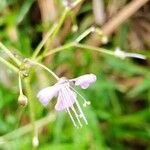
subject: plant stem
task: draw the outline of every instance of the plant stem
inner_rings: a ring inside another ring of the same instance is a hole
[[[114,51],[112,51],[102,48],[98,48],[96,47],[83,44],[76,43],[75,46],[75,47],[83,49],[91,50],[95,51],[106,54],[115,56]]]
[[[78,43],[88,35],[92,32],[96,31],[95,30],[95,28],[93,27],[88,28],[86,31],[85,31],[79,36],[78,37],[78,38],[74,41]]]
[[[35,50],[35,52],[33,54],[32,59],[35,59],[36,57],[39,53],[42,48],[49,38],[51,35],[51,38],[48,42],[47,47],[44,51],[43,54],[45,54],[48,50],[49,46],[53,41],[56,36],[60,30],[60,29],[64,22],[66,18],[69,14],[70,11],[83,1],[84,0],[78,0],[74,2],[70,8],[68,7],[66,7],[58,23],[57,22],[57,26],[56,24],[49,30],[47,34],[37,47]]]
[[[12,60],[19,66],[21,63],[12,53],[5,45],[0,42],[0,48],[5,51]]]
[[[66,18],[67,17],[70,10],[69,8],[66,8],[63,13],[56,27],[55,26],[55,30],[54,30],[50,40],[48,42],[47,46],[44,51],[43,54],[45,54],[48,50],[48,49],[52,43],[54,39],[60,30],[60,29],[64,22]]]
[[[70,10],[71,9],[66,8],[58,23],[54,25],[53,26],[48,32],[47,34],[40,43],[35,50],[35,51],[32,56],[32,57],[30,58],[35,59],[44,45],[48,40],[47,48],[46,47],[43,53],[43,54],[47,52],[50,44],[51,44],[58,33],[61,27],[64,22],[64,21]],[[49,37],[50,38],[51,35],[51,38],[48,42]]]
[[[75,43],[71,42],[73,43],[69,43],[65,45],[54,49],[44,55],[37,58],[37,60],[41,60],[41,59],[57,52],[59,52],[63,50],[70,49],[68,48],[74,47],[84,49],[95,51],[106,54],[115,56],[115,55],[114,51],[112,51],[102,48],[98,48],[93,46],[89,46],[84,44]]]
[[[42,55],[38,57],[37,57],[36,61],[39,61],[43,59],[43,58],[53,54],[60,51],[68,49],[74,46],[76,44],[74,43],[69,43],[67,44],[57,48],[53,49],[50,51],[46,53],[44,54],[46,55]]]
[[[55,80],[59,80],[60,78],[51,70],[44,65],[40,63],[36,62],[32,60],[27,60],[30,62],[43,68],[47,71],[54,77],[57,79]]]
[[[4,59],[5,58],[0,57],[0,62],[1,62],[7,66],[12,70],[17,73],[19,70],[19,69]]]
[[[35,59],[36,57],[39,53],[42,48],[48,39],[53,33],[56,28],[56,24],[55,23],[51,29],[50,27],[50,29],[46,35],[43,39],[39,44],[35,50],[33,54],[32,59]]]
[[[122,59],[122,58],[121,54],[116,54],[116,51],[113,51],[102,48],[91,46],[83,44],[72,42],[73,43],[69,43],[60,47],[54,49],[44,55],[41,56],[37,58],[37,61],[42,59],[43,58],[55,53],[60,51],[68,49],[72,47],[81,48],[79,49],[84,49],[88,50],[95,51],[109,55],[111,55]],[[141,59],[146,59],[146,57],[144,55],[135,53],[128,53],[121,51],[123,54],[124,52],[125,58],[128,57],[136,58]]]
[[[34,107],[35,107],[33,100],[34,100],[32,93],[32,90],[30,84],[30,75],[29,77],[25,79],[25,84],[26,92],[29,102],[29,106],[30,116],[32,127],[32,138],[36,137],[34,136],[37,135],[37,131],[35,121],[35,111]]]
[[[82,2],[84,0],[76,0],[72,5],[71,9],[72,9]]]
[[[21,75],[19,71],[18,79],[19,83],[19,87],[20,95],[23,95],[22,87],[21,76]]]
[[[18,77],[19,85],[19,89],[21,96],[23,94],[22,90],[22,86],[20,72]]]

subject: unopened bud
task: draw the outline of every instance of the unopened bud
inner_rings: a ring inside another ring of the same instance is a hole
[[[101,40],[102,44],[107,44],[108,42],[108,37],[106,36],[102,36]]]
[[[101,30],[97,28],[95,28],[95,32],[100,36],[104,35],[103,34],[102,30]]]
[[[114,55],[117,57],[122,58],[120,59],[125,59],[126,57],[126,53],[123,51],[118,47],[117,47],[114,52]]]
[[[73,25],[72,28],[72,32],[77,32],[78,28],[78,26],[77,25]]]
[[[26,96],[22,94],[20,94],[18,98],[18,101],[19,105],[24,106],[26,106],[28,102],[28,100]]]
[[[32,140],[32,143],[34,147],[37,147],[39,145],[39,141],[37,136],[34,136]]]

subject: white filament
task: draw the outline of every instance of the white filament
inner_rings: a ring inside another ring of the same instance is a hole
[[[90,105],[91,104],[90,101],[88,101],[76,90],[72,87],[69,87],[74,91],[81,97],[84,102],[83,106],[86,107],[86,105]]]
[[[74,119],[69,109],[70,108],[66,108],[66,110],[69,115],[72,122],[75,127],[78,127],[76,124]],[[61,97],[64,101],[65,99],[66,106],[67,104],[66,98],[63,96],[63,92],[61,91],[60,90],[61,94],[59,94],[63,97]]]
[[[82,124],[81,122],[78,115],[73,105],[71,106],[71,108],[75,115],[78,122],[81,128],[82,127]],[[64,88],[64,93],[66,98],[69,97],[69,94],[68,93],[69,91],[66,89],[69,88],[69,87]],[[71,102],[69,102],[71,104]],[[70,89],[69,89],[70,90]],[[67,101],[67,100],[66,100]],[[68,102],[67,102],[68,103]]]
[[[71,108],[73,111],[75,115],[80,126],[81,128],[82,126],[82,124],[79,118],[79,116],[76,111],[73,105]]]

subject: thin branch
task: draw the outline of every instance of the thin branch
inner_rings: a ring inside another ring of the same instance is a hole
[[[50,27],[50,29],[42,40],[39,44],[35,50],[33,54],[32,59],[36,59],[35,58],[39,53],[42,48],[48,39],[53,33],[56,27],[56,25],[55,23],[51,29]]]
[[[55,48],[48,52],[43,55],[41,55],[38,57],[37,57],[36,61],[39,61],[48,56],[60,51],[71,48],[76,44],[73,43],[70,43],[66,44],[60,47]]]
[[[5,52],[6,52],[9,57],[19,66],[21,63],[20,62],[12,53],[1,41],[0,43],[0,48]]]
[[[42,41],[37,47],[34,53],[33,54],[32,58],[36,58],[36,57],[39,53],[42,48],[47,41],[48,41],[47,47],[44,51],[43,54],[45,54],[48,50],[49,46],[53,41],[56,36],[60,30],[60,29],[69,13],[71,11],[75,8],[81,3],[85,0],[78,0],[76,1],[72,4],[70,8],[66,7],[58,23],[52,27],[53,29],[52,28],[46,36],[45,39],[42,40]],[[50,39],[48,42],[49,37]],[[51,35],[51,39],[50,37]]]
[[[0,62],[1,62],[7,66],[12,70],[17,73],[19,70],[16,66],[13,65],[9,62],[4,59],[5,58],[0,57]]]
[[[39,66],[47,71],[57,80],[61,79],[52,71],[52,70],[48,68],[44,65],[35,61],[31,60],[27,60],[33,64],[37,65],[38,66]]]
[[[30,75],[26,80],[25,78],[25,86],[26,92],[29,102],[29,107],[30,119],[32,126],[32,141],[37,134],[37,128],[35,122],[35,111],[34,102],[34,98],[32,92],[30,81],[31,77],[30,79]]]

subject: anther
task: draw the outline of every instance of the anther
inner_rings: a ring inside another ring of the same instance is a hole
[[[87,107],[86,106],[91,104],[91,102],[89,101],[84,101],[83,107]]]

